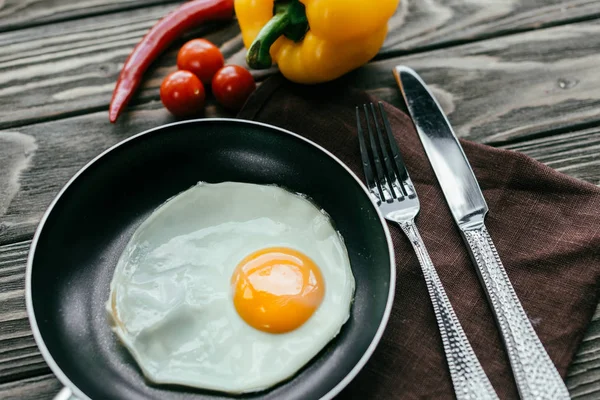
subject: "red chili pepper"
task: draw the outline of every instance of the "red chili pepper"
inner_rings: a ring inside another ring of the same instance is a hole
[[[194,0],[182,5],[164,17],[155,25],[151,29],[134,49],[126,61],[121,72],[114,90],[109,110],[109,116],[110,122],[115,122],[139,85],[145,72],[151,64],[169,45],[188,31],[204,22],[231,19],[234,14],[234,0]]]

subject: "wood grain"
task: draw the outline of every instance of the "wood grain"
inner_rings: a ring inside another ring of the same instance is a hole
[[[567,382],[570,393],[573,398],[582,399],[596,399],[600,398],[600,305],[595,313],[593,321],[588,328],[586,334],[570,367],[568,373]]]
[[[49,369],[40,354],[34,341],[29,325],[26,312],[24,291],[25,281],[25,267],[30,241],[26,241],[0,247],[0,322],[0,371],[0,384],[9,381],[42,373],[47,373]]]
[[[507,142],[537,136],[549,130],[566,129],[574,125],[599,123],[600,117],[600,76],[597,72],[600,56],[596,49],[600,44],[600,22],[593,21],[520,34],[453,48],[374,62],[343,78],[348,84],[363,88],[380,98],[401,106],[400,94],[390,70],[399,63],[413,67],[422,75],[442,104],[458,135],[475,141],[500,145]],[[139,111],[127,114],[117,125],[109,125],[105,111],[44,123],[30,125],[0,133],[0,143],[9,143],[0,147],[0,170],[10,171],[0,176],[5,197],[0,203],[0,243],[26,239],[32,232],[43,211],[60,188],[73,173],[102,150],[128,136],[170,120],[160,104],[149,95],[149,101],[142,104]],[[214,107],[208,109],[208,115],[222,115],[223,110]],[[86,97],[65,100],[72,104],[86,103]],[[35,153],[22,151],[21,156],[15,153],[26,146],[36,148]],[[33,109],[12,110],[12,114],[31,113]],[[53,104],[39,104],[41,110],[53,109]],[[0,110],[0,115],[12,118],[9,111]],[[151,80],[146,85],[158,84],[159,79]],[[148,87],[147,93],[157,90]]]
[[[157,126],[176,121],[162,106],[159,101],[146,103],[141,109],[127,111],[115,126],[108,123],[104,112],[98,112],[51,122],[36,124],[9,131],[0,131],[0,171],[8,171],[0,174],[0,193],[4,193],[0,198],[0,244],[10,243],[31,238],[36,226],[44,211],[65,183],[84,165],[105,149],[132,135]],[[233,114],[216,105],[214,101],[208,101],[203,117],[233,117]]]
[[[389,26],[393,34],[388,37],[382,51],[409,51],[426,47],[441,46],[453,43],[491,37],[507,33],[566,23],[584,18],[588,19],[600,16],[600,5],[594,0],[512,0],[488,2],[445,0],[418,1],[414,0],[401,0],[396,14],[391,20]],[[172,3],[181,4],[183,0],[114,0],[110,2],[99,0],[55,0],[51,2],[43,0],[2,0],[0,4],[0,32],[25,28],[34,25],[39,25],[103,14],[112,13],[161,4]]]
[[[47,368],[32,338],[26,314],[23,293],[25,264],[30,241],[24,241],[0,246],[0,322],[0,355],[0,382],[12,380],[21,376],[30,376],[47,372]],[[536,139],[502,147],[512,150],[520,151],[571,176],[600,184],[600,161],[597,156],[600,139],[600,128],[575,132],[570,132],[548,138]],[[100,135],[94,129],[101,129],[100,112],[91,116],[72,118],[82,126],[88,127],[91,133],[87,139],[69,129],[60,133],[53,133],[57,130],[49,124],[59,123],[40,124],[37,131],[29,131],[42,152],[52,153],[51,149],[47,147],[59,137],[63,138],[60,145],[53,145],[68,152],[75,150],[89,156],[119,139],[108,134]],[[573,395],[583,395],[591,391],[596,395],[600,395],[600,387],[597,383],[600,378],[600,308],[594,317],[594,322],[590,325],[579,352],[570,369],[568,381],[569,387]],[[27,176],[27,186],[35,193],[50,182],[52,190],[58,190],[58,183],[69,178],[71,174],[79,166],[67,164],[67,158],[50,164],[51,159],[44,159],[41,164],[48,166],[46,174]],[[159,109],[155,111],[139,111],[129,120],[140,127],[147,116],[163,111]],[[163,112],[164,122],[169,120],[169,115]],[[82,143],[90,145],[83,147]],[[53,175],[47,175],[50,170]]]
[[[465,1],[453,0],[401,0],[397,12],[389,23],[391,34],[389,34],[382,50],[382,55],[398,54],[448,46],[453,44],[482,39],[528,30],[564,24],[582,19],[592,19],[600,16],[600,3],[595,0],[499,0],[489,1],[469,0]]]
[[[114,0],[109,2],[101,0],[56,0],[52,1],[38,0],[0,0],[0,32],[11,30],[20,29],[34,25],[39,25],[71,19],[84,17],[92,15],[110,13],[130,9],[149,6],[164,3],[181,2],[181,0]]]
[[[122,64],[133,47],[156,21],[176,6],[172,4],[150,7],[107,15],[103,15],[0,34],[0,129],[107,109],[114,86]],[[560,0],[506,0],[487,3],[471,1],[464,7],[457,1],[424,1],[408,0],[402,3],[390,24],[389,40],[379,56],[386,58],[399,52],[404,53],[442,45],[447,38],[457,41],[477,40],[498,33],[499,26],[509,30],[531,29],[544,24],[559,14],[562,22],[600,11],[600,1],[569,1],[559,6]],[[571,38],[569,29],[561,31],[546,29],[533,36],[516,35],[514,39],[488,41],[470,46],[444,50],[440,53],[428,53],[414,60],[425,59],[438,67],[440,78],[455,77],[455,83],[478,85],[478,79],[493,79],[492,91],[498,89],[498,80],[507,78],[502,73],[518,73],[525,66],[535,64],[553,74],[563,74],[551,79],[552,89],[560,78],[566,79],[566,86],[572,85],[566,66],[573,56],[583,53],[584,57],[576,66],[591,70],[600,56],[594,55],[600,39],[595,26],[587,29],[581,28]],[[210,28],[197,32],[193,36],[205,35],[220,46],[228,62],[245,65],[243,47],[236,21],[216,31]],[[177,43],[158,60],[147,74],[143,86],[132,102],[139,103],[158,99],[158,88],[163,77],[174,69]],[[476,68],[486,70],[496,57],[504,61],[501,71],[491,71],[494,76],[473,75]],[[470,70],[456,67],[459,60],[476,56],[480,57]],[[505,47],[524,40],[520,50],[531,50],[530,53],[515,53]],[[457,87],[444,87],[455,100],[459,100],[463,94],[453,92]],[[553,54],[563,54],[565,58],[556,66]],[[371,79],[373,83],[386,84],[388,89],[394,88],[389,79],[381,82]],[[264,71],[254,71],[257,78],[265,75]],[[404,62],[404,58],[395,58],[390,63]],[[571,89],[569,93],[581,90],[580,86]],[[554,41],[554,35],[562,36],[562,40]],[[366,73],[381,72],[368,69]],[[561,51],[572,47],[573,51]]]
[[[590,182],[600,186],[600,134],[600,128],[595,128],[582,130],[530,140],[520,143],[502,146],[503,148],[520,151],[535,159],[540,161],[553,168],[570,176]]]
[[[400,95],[391,72],[394,66],[402,64],[412,67],[420,74],[438,98],[453,124],[459,136],[486,143],[501,144],[506,141],[522,140],[546,132],[566,129],[575,125],[596,124],[600,119],[600,76],[596,71],[600,61],[600,53],[596,50],[600,45],[600,21],[587,22],[523,33],[466,45],[371,63],[346,77],[349,84],[354,82],[359,86],[375,91],[380,97],[396,104],[400,102]]]
[[[58,191],[79,168],[104,149],[133,134],[173,120],[157,101],[159,81],[173,69],[177,44],[157,61],[148,74],[129,112],[114,126],[107,123],[107,107],[119,69],[132,48],[155,22],[182,1],[168,0],[52,0],[0,0],[0,71],[0,183],[0,399],[50,399],[62,386],[50,372],[35,345],[26,316],[24,298],[24,269],[31,236],[41,215]],[[600,8],[598,0],[501,0],[492,2],[477,0],[404,0],[390,23],[390,32],[378,60],[342,78],[350,85],[361,87],[380,98],[400,106],[401,100],[390,70],[396,64],[406,64],[416,69],[431,86],[460,136],[525,153],[573,177],[600,184],[600,94],[600,77],[597,72],[600,56]],[[600,399],[600,307],[569,370],[567,384],[574,399]],[[229,63],[244,64],[244,52],[236,21],[203,28],[190,36],[205,36],[220,46]],[[205,116],[233,116],[210,101]],[[274,72],[270,70],[254,72],[258,81]]]
[[[516,0],[488,2],[445,0],[418,1],[412,0],[401,0],[397,13],[390,22],[390,30],[395,31],[402,27],[402,32],[397,35],[391,35],[384,46],[384,51],[404,51],[490,37],[510,32],[566,23],[583,18],[593,18],[600,15],[600,5],[594,0]],[[50,2],[43,0],[3,0],[0,4],[4,3],[0,10],[0,32],[84,17],[115,12],[167,3],[182,3],[182,0],[114,0],[110,2],[99,0],[55,0]]]
[[[62,386],[58,380],[50,374],[43,375],[14,382],[0,384],[0,399],[7,400],[21,400],[25,399],[30,400],[50,400],[59,392]]]
[[[3,50],[0,54],[0,127],[19,125],[100,110],[107,110],[111,95],[122,64],[134,46],[156,20],[172,9],[173,5],[149,7],[148,8],[66,22],[49,26],[45,29],[35,28],[15,31],[0,35],[0,46]],[[158,89],[163,77],[174,69],[176,53],[172,51],[163,57],[160,64],[150,72],[133,103],[158,99]],[[231,45],[226,42],[231,38],[235,38],[239,31],[235,23],[231,22],[225,27],[205,36],[209,39],[220,44],[223,52],[228,57],[241,49],[241,42]]]

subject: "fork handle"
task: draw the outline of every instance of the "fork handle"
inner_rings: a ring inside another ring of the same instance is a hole
[[[462,231],[464,237],[469,246],[472,257],[478,268],[478,272],[481,280],[484,285],[503,338],[520,396],[523,400],[536,399],[569,399],[569,393],[562,379],[534,330],[511,284],[491,238],[485,226],[481,224],[471,229],[466,229]]]
[[[413,220],[405,222],[398,222],[401,228],[409,239],[415,251],[422,269],[439,328],[448,365],[456,396],[458,400],[493,399],[498,399],[494,390],[472,348],[453,309],[426,249],[421,237]]]

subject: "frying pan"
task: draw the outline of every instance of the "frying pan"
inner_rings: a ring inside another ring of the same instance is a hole
[[[234,119],[201,119],[169,124],[136,135],[105,151],[80,170],[63,188],[44,215],[35,233],[28,260],[26,275],[26,304],[34,337],[47,363],[65,387],[56,398],[99,399],[289,399],[330,399],[340,392],[366,363],[380,339],[388,319],[394,295],[395,269],[393,249],[388,229],[358,178],[334,156],[319,146],[291,132],[265,124]],[[339,334],[294,377],[266,391],[236,396],[178,386],[155,385],[145,380],[138,366],[110,328],[104,307],[114,269],[123,249],[138,226],[157,207],[171,197],[191,187],[199,181],[212,182],[232,181],[279,185],[293,191],[303,193],[328,212],[345,241],[356,282],[356,291],[350,317]]]

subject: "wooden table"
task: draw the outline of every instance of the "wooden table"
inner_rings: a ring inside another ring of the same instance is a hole
[[[107,108],[117,75],[128,53],[152,25],[181,1],[139,0],[0,0],[0,75],[0,399],[49,399],[62,387],[43,360],[33,340],[25,310],[24,289],[25,261],[32,236],[40,217],[58,191],[79,168],[103,150],[133,134],[173,120],[160,104],[158,89],[162,78],[175,67],[176,45],[156,63],[127,113],[114,125],[108,124]],[[564,173],[596,184],[600,183],[600,1],[593,0],[403,0],[391,22],[388,40],[374,61],[350,75],[348,81],[397,106],[402,101],[390,70],[400,62],[416,69],[432,87],[460,137],[504,148],[520,151]],[[598,398],[600,394],[600,312],[597,312],[568,374],[567,384],[574,398]],[[229,63],[244,63],[244,50],[236,22],[206,28],[198,33],[219,44]],[[206,116],[232,116],[209,100]],[[255,74],[258,82],[270,73]]]

